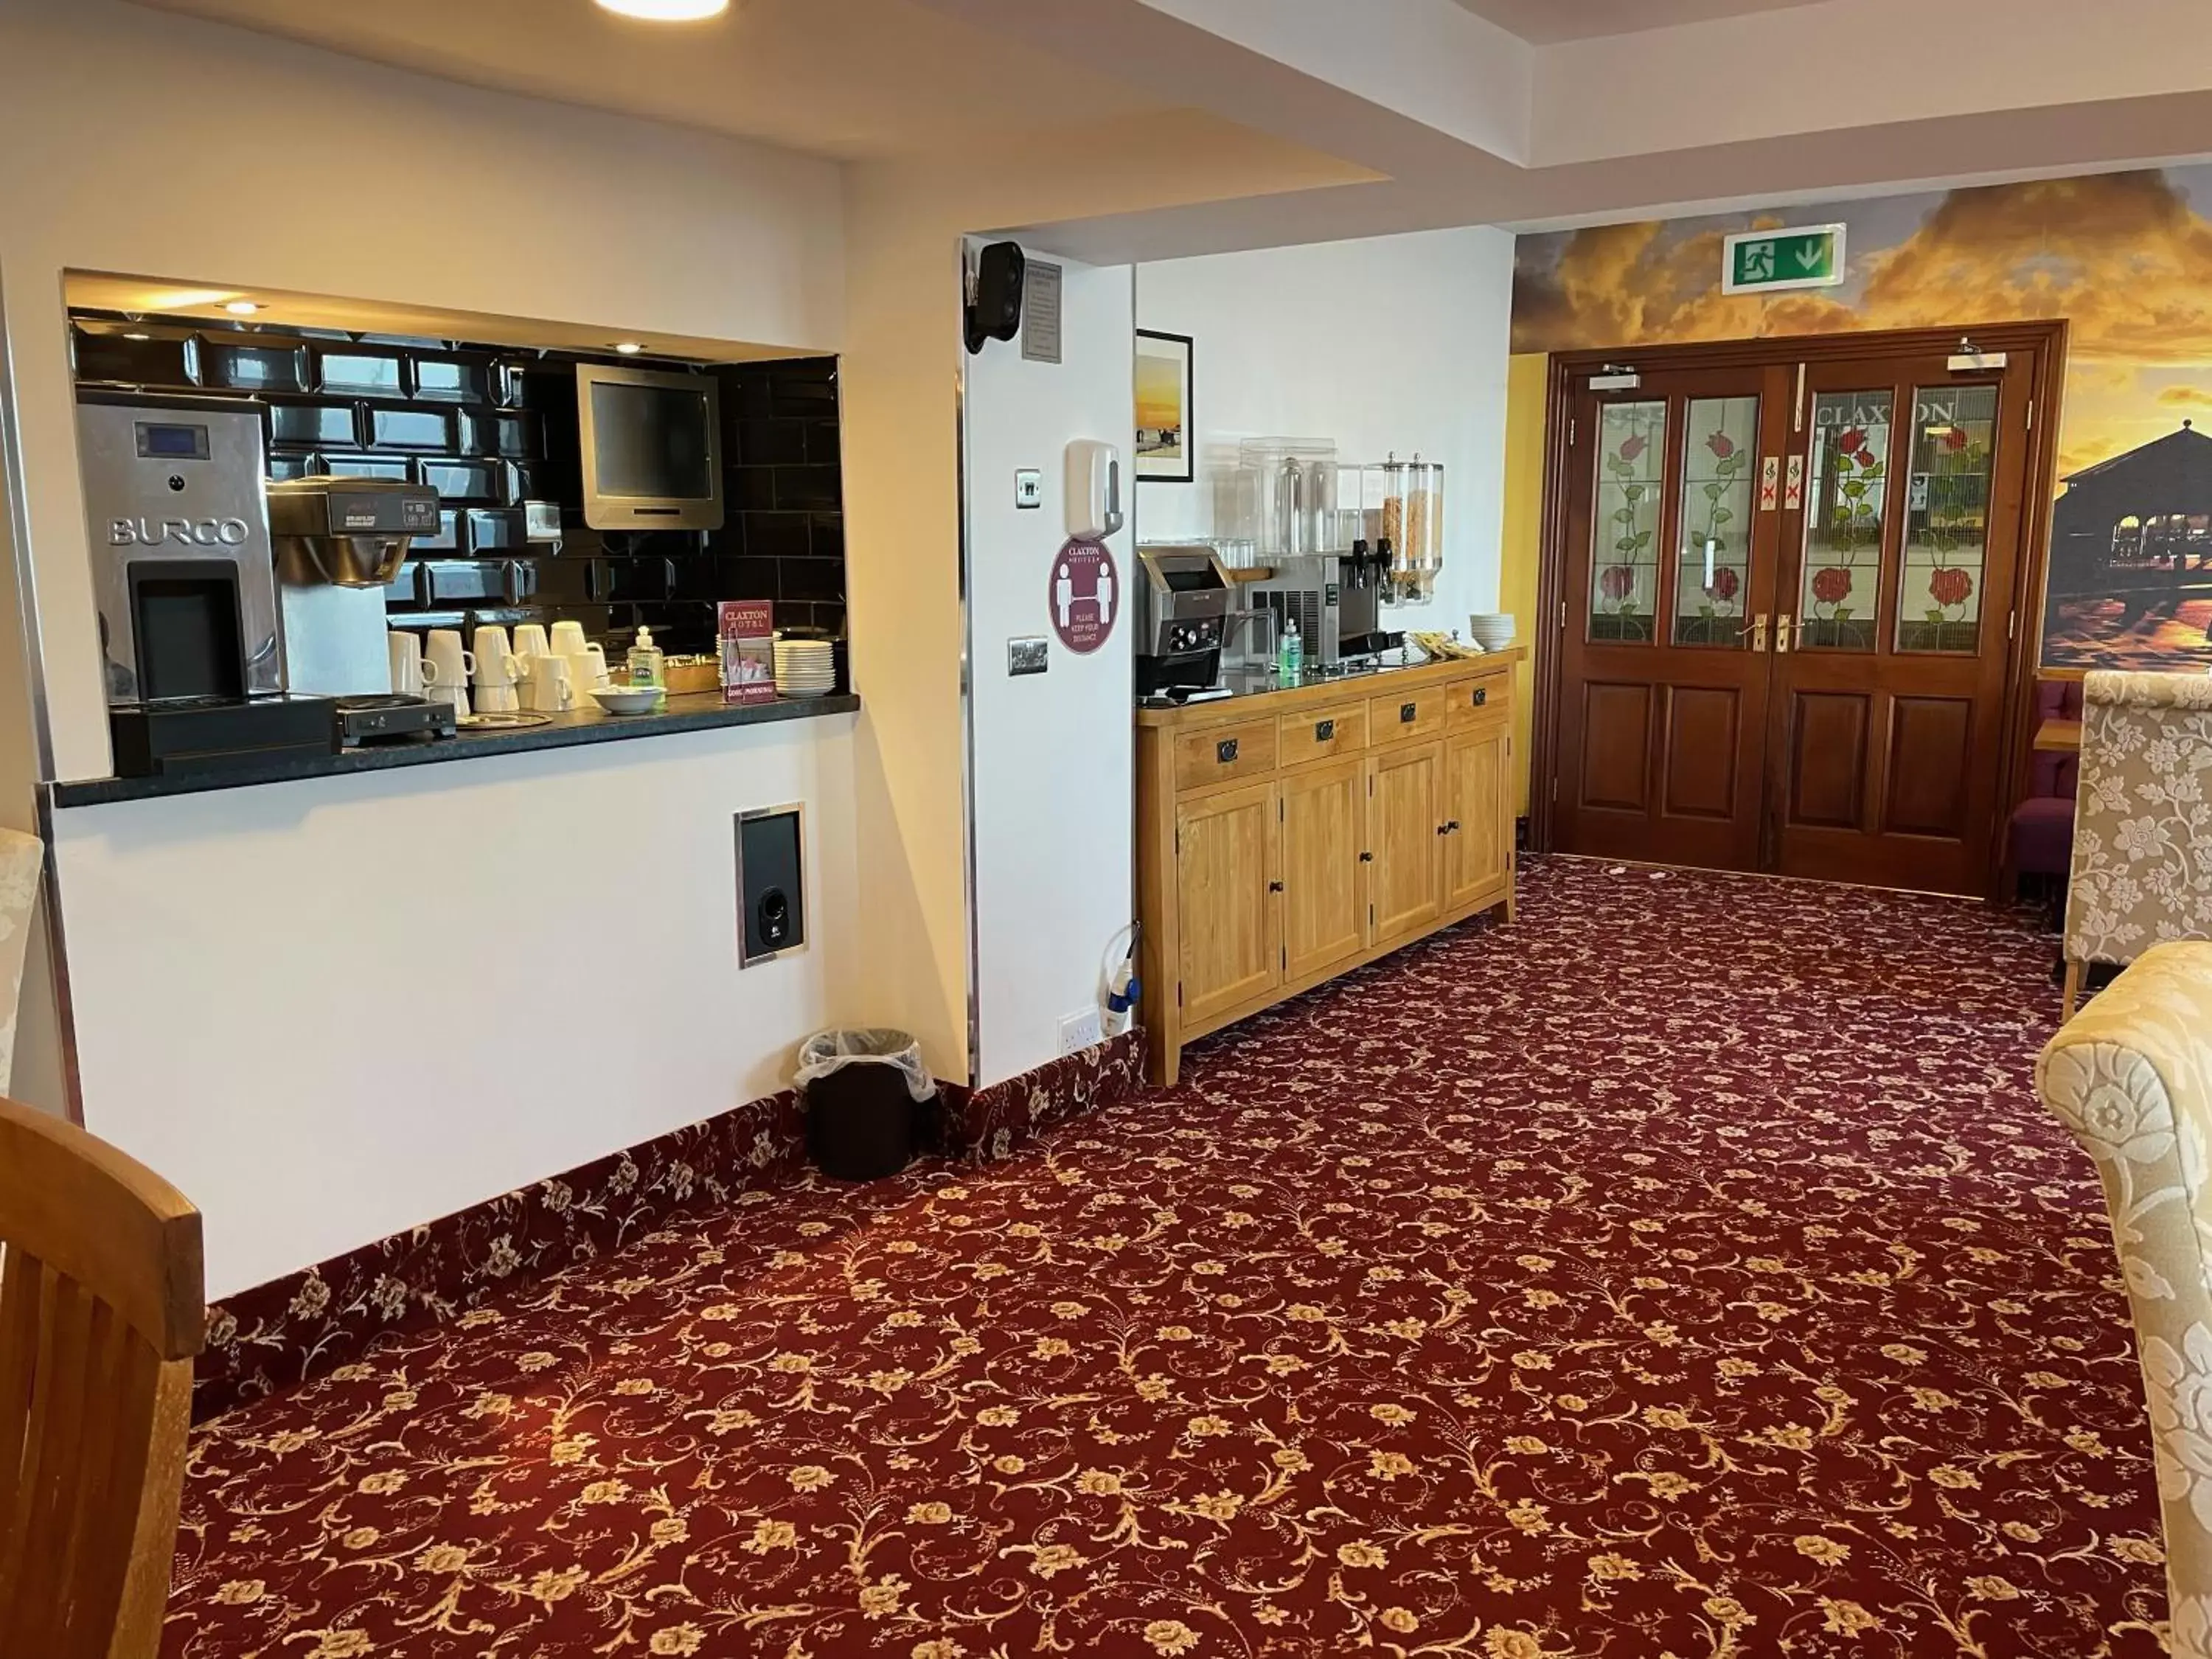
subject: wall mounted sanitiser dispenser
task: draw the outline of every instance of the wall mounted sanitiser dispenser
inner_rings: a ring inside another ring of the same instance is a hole
[[[1100,539],[1119,532],[1123,526],[1121,459],[1117,447],[1102,441],[1078,440],[1069,442],[1066,453],[1065,494],[1067,535],[1077,539]]]

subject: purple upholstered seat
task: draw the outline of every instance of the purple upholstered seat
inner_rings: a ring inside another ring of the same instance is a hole
[[[2076,754],[2038,750],[2033,753],[2029,790],[2010,819],[2008,862],[2015,874],[2063,878],[2069,872],[2079,766]],[[2082,686],[2081,681],[2044,678],[2037,683],[2038,724],[2051,720],[2080,720],[2082,714]]]

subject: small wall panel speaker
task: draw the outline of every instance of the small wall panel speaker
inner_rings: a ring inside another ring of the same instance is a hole
[[[792,805],[740,813],[736,821],[741,967],[748,967],[805,947],[806,936],[804,891],[802,808]]]

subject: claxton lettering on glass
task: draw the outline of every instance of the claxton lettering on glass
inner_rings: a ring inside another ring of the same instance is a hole
[[[235,518],[199,520],[127,518],[111,520],[110,538],[111,545],[157,547],[167,542],[201,547],[241,546],[252,533],[246,521]]]

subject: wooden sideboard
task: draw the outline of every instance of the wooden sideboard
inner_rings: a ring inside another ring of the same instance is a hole
[[[1176,1081],[1183,1044],[1456,922],[1514,898],[1516,793],[1511,760],[1516,648],[1471,660],[1440,662],[1170,708],[1136,711],[1136,828],[1143,1008],[1151,1080],[1164,1086]]]

